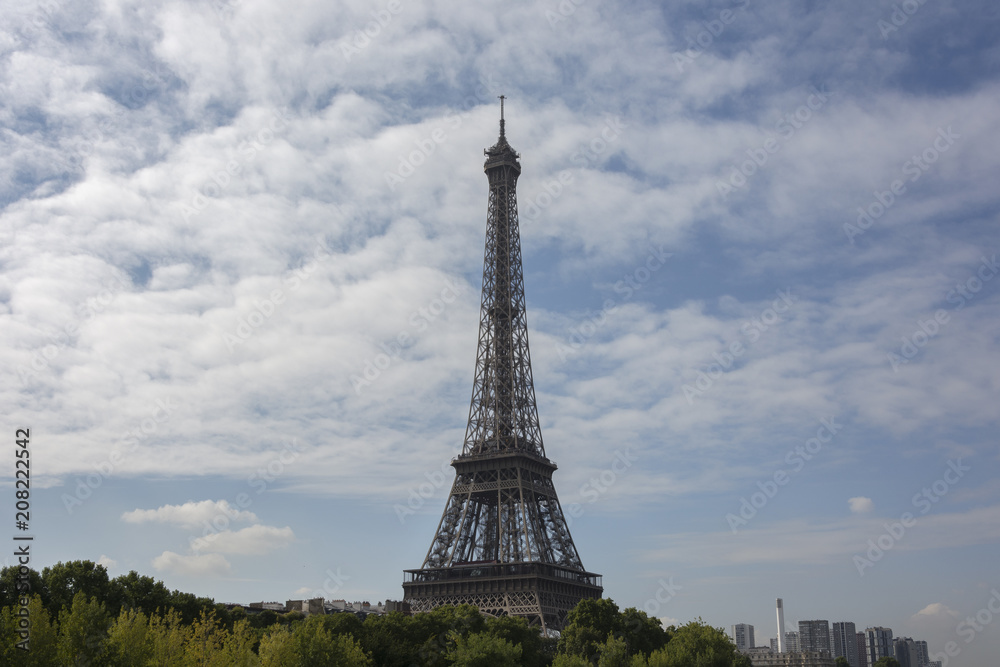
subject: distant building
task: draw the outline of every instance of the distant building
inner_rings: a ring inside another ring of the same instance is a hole
[[[899,662],[901,667],[927,667],[929,660],[926,641],[916,641],[908,637],[903,638],[896,638],[893,640],[895,657]]]
[[[898,637],[894,637],[893,642],[893,655],[899,663],[901,667],[912,667],[907,646],[905,640]]]
[[[274,611],[279,613],[283,613],[287,610],[284,604],[277,602],[255,602],[248,605],[249,608],[253,609]]]
[[[784,634],[784,651],[789,652],[796,652],[800,651],[800,637],[798,632],[792,631],[786,631]]]
[[[407,614],[411,613],[410,605],[404,601],[386,600],[384,604],[386,613],[397,611]]]
[[[892,631],[891,629],[878,626],[865,629],[865,648],[869,665],[873,665],[879,659],[883,657],[894,657],[894,651]]]
[[[288,600],[285,605],[286,610],[290,612],[295,611],[301,612],[303,615],[308,616],[314,614],[325,614],[324,602],[324,598],[314,598],[307,600]]]
[[[867,635],[862,631],[858,633],[858,667],[871,667],[871,663],[868,662],[868,650],[866,647],[868,643]]]
[[[786,650],[786,653],[750,653],[751,664],[755,667],[835,667],[835,661],[829,652],[803,652]]]
[[[828,620],[809,620],[805,621],[799,621],[798,625],[799,629],[799,650],[803,652],[824,652],[831,654],[830,626]]]
[[[738,650],[744,653],[755,646],[754,633],[754,626],[749,624],[741,623],[732,626],[732,634],[733,640]]]
[[[928,650],[927,642],[922,640],[918,640],[914,642],[920,667],[930,667],[930,658]]]
[[[833,657],[845,657],[848,661],[851,667],[862,667],[859,663],[858,657],[857,634],[855,623],[851,622],[834,622],[832,631],[833,647]]]
[[[386,601],[386,604],[380,603],[373,605],[367,601],[362,601],[348,602],[342,599],[338,599],[327,601],[324,606],[325,613],[329,614],[338,613],[352,613],[357,615],[362,619],[371,614],[386,614],[388,605],[394,606],[394,610],[401,610],[400,606],[406,603]]]
[[[906,638],[897,637],[893,639],[894,658],[900,663],[900,667],[921,667],[917,664],[911,659],[911,655]],[[912,639],[909,639],[910,643],[912,643]],[[913,658],[916,657],[914,652]]]

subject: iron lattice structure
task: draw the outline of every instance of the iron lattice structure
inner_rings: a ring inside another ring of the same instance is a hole
[[[530,361],[515,184],[520,174],[519,154],[506,141],[501,97],[500,135],[496,144],[484,151],[487,158],[484,167],[489,183],[489,194],[479,337],[475,374],[467,430],[462,453],[452,461],[456,476],[441,521],[421,569],[404,571],[404,596],[413,611],[427,611],[443,604],[473,604],[486,614],[523,616],[544,629],[562,629],[567,613],[582,599],[602,597],[601,576],[585,570],[572,539],[551,478],[557,466],[546,457],[539,424]]]

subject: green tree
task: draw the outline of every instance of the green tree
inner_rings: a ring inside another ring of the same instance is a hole
[[[555,656],[552,663],[552,667],[592,667],[593,663],[582,656],[560,653]]]
[[[700,618],[676,629],[665,647],[654,652],[650,656],[648,662],[649,667],[752,667],[750,659],[738,651],[726,633],[721,629],[704,624]]]
[[[448,653],[448,657],[455,667],[517,667],[521,666],[522,647],[511,643],[488,632],[471,633],[466,636],[456,635],[453,646]]]
[[[225,633],[222,649],[222,654],[226,665],[234,667],[254,667],[259,664],[258,656],[253,649],[258,642],[258,635],[250,626],[247,620],[244,619],[233,623],[233,628]]]
[[[293,636],[302,664],[319,667],[365,667],[373,664],[370,658],[355,639],[348,635],[334,635],[324,628],[323,616],[314,615],[297,625],[293,631]]]
[[[190,593],[185,593],[178,590],[175,590],[170,593],[168,600],[168,605],[178,611],[184,624],[190,625],[206,611],[214,611],[215,607],[214,599],[196,596]]]
[[[152,656],[153,648],[150,633],[149,618],[140,611],[133,609],[123,609],[108,630],[108,638],[105,643],[106,651],[104,661],[109,667],[129,667],[146,664]]]
[[[457,638],[485,630],[485,619],[476,607],[469,605],[450,606],[442,605],[429,612],[415,615],[411,618],[410,635],[418,644],[417,663],[426,667],[443,667],[449,664],[448,653],[454,648]]]
[[[227,629],[231,630],[233,626],[234,620],[232,614],[228,608],[224,603],[214,603],[211,609],[218,623]]]
[[[551,661],[551,656],[549,656],[539,628],[529,626],[527,619],[522,617],[503,616],[485,618],[486,631],[495,637],[503,639],[516,646],[520,646],[522,650],[521,663],[524,667],[547,667]]]
[[[278,619],[281,623],[292,627],[296,622],[304,620],[306,616],[300,611],[295,610],[278,615]]]
[[[141,576],[135,570],[111,580],[110,585],[113,593],[120,600],[122,608],[141,610],[147,617],[158,612],[162,613],[166,611],[171,601],[171,593],[162,582],[147,576]]]
[[[567,617],[567,622],[560,637],[558,648],[560,654],[580,656],[592,662],[598,658],[598,647],[606,641],[609,635],[620,636],[625,629],[623,619],[616,604],[610,599],[582,599]]]
[[[268,609],[264,610],[264,611],[250,615],[249,619],[253,628],[269,628],[278,622],[278,615],[275,611]]]
[[[259,648],[259,655],[262,667],[299,667],[301,661],[296,644],[291,632],[287,627],[278,625],[270,628],[261,640]]]
[[[44,667],[58,664],[57,653],[57,625],[53,623],[40,595],[35,594],[31,598],[26,611],[30,620],[30,639],[27,651],[17,648],[16,644],[25,638],[17,633],[21,628],[21,609],[20,605],[4,607],[0,612],[0,641],[4,642],[0,648],[0,665],[22,665]]]
[[[169,609],[163,615],[157,614],[150,617],[148,635],[151,639],[152,645],[152,658],[149,664],[154,667],[171,667],[178,664],[182,664],[186,645],[191,633],[191,626],[183,624],[181,614],[175,609]]]
[[[897,659],[893,657],[886,656],[879,659],[874,663],[873,667],[900,667],[900,663]]]
[[[666,645],[669,640],[670,636],[658,618],[651,617],[645,612],[634,607],[630,607],[621,612],[624,633],[623,637],[627,643],[630,656],[640,654],[647,656]]]
[[[37,593],[42,599],[43,603],[48,607],[49,599],[48,591],[40,574],[29,567],[22,578],[20,574],[19,566],[11,566],[0,569],[0,608],[11,606],[19,606],[20,595],[26,593],[29,598]],[[28,591],[20,590],[17,586],[27,584]]]
[[[363,623],[359,617],[353,613],[342,612],[321,616],[324,628],[334,635],[350,635],[359,640],[363,633]]]
[[[116,616],[120,603],[112,593],[106,568],[91,561],[78,561],[60,562],[55,565],[44,568],[41,575],[43,584],[49,595],[48,608],[51,614],[56,615],[65,609],[70,608],[77,593],[82,592],[89,598],[101,600],[105,607],[113,609]]]
[[[835,661],[836,667],[850,667],[850,664],[846,657],[842,656],[838,656]]]
[[[90,598],[82,591],[77,591],[70,605],[59,612],[59,629],[57,647],[59,661],[66,666],[80,663],[91,664],[104,652],[104,646],[110,621],[103,603],[95,598]]]
[[[247,620],[249,623],[249,616],[245,610],[242,606],[235,606],[230,612],[230,617],[234,624],[242,620]]]
[[[421,646],[428,637],[420,635],[415,625],[413,617],[397,612],[391,612],[384,615],[368,615],[364,621],[360,635],[355,635],[360,641],[365,651],[371,655],[375,663],[383,667],[408,667],[414,664],[422,664],[418,654]]]
[[[629,667],[631,662],[629,656],[628,643],[623,639],[609,635],[606,642],[598,647],[598,667]]]
[[[190,627],[190,632],[184,645],[184,663],[188,665],[195,665],[209,667],[224,667],[228,664],[224,655],[223,650],[228,634],[218,621],[213,613],[203,610],[199,616]]]

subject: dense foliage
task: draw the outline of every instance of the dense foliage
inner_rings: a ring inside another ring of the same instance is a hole
[[[887,656],[879,659],[874,663],[873,667],[900,667],[900,663],[896,658]]]
[[[410,667],[414,665],[437,667],[546,667],[595,666],[602,667],[749,667],[749,660],[738,653],[723,631],[696,621],[679,628],[663,629],[659,621],[632,607],[621,612],[612,600],[584,600],[571,612],[560,640],[544,638],[522,618],[487,618],[471,606],[446,607],[410,616],[398,612],[361,618],[351,613],[305,616],[298,612],[280,614],[270,611],[249,615],[241,608],[230,609],[209,599],[169,590],[160,582],[133,572],[110,580],[104,567],[88,561],[76,561],[26,573],[30,588],[30,651],[18,650],[20,614],[16,567],[0,570],[0,665],[83,665],[118,667],[209,665],[250,667],[335,666]]]

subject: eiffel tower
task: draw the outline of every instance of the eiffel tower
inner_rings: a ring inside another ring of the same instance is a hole
[[[602,597],[601,576],[585,570],[572,539],[551,478],[558,466],[545,456],[534,393],[528,341],[515,183],[520,173],[519,155],[506,141],[501,95],[500,135],[496,144],[485,151],[489,193],[480,325],[475,374],[467,429],[462,453],[451,462],[457,473],[442,517],[421,569],[404,571],[404,598],[413,611],[428,611],[440,605],[472,604],[485,614],[522,616],[545,631],[562,629],[567,614],[581,599]]]

